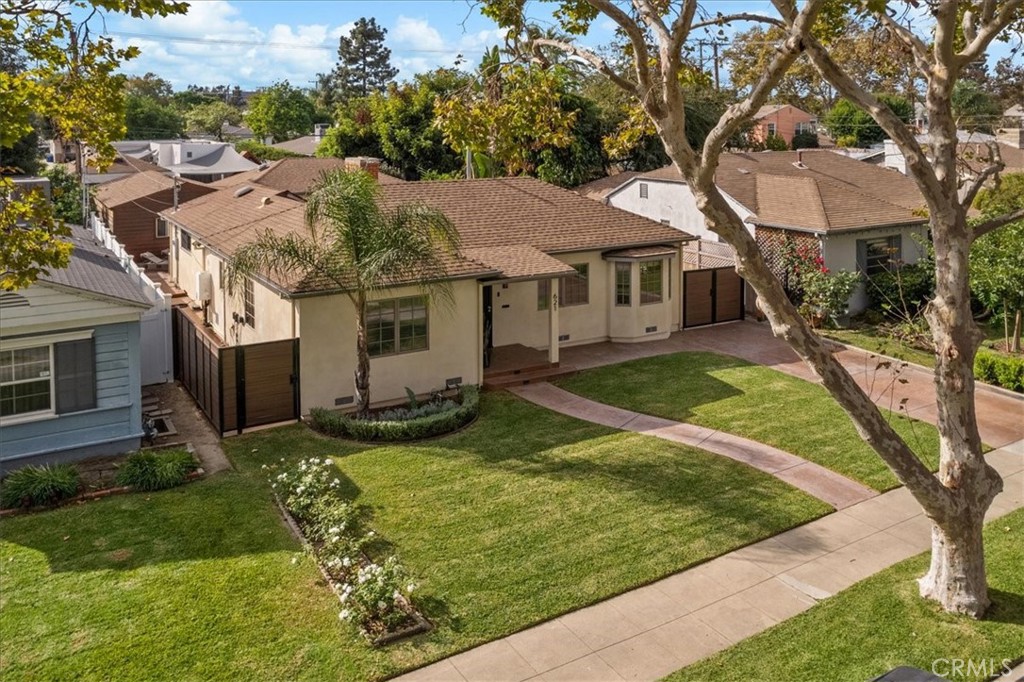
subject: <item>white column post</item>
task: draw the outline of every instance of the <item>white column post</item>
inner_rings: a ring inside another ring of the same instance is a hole
[[[559,362],[559,316],[558,279],[549,279],[549,299],[548,303],[549,319],[549,363],[556,364]]]

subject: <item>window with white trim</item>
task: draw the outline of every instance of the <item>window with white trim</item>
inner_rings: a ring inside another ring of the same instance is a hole
[[[248,326],[254,328],[255,324],[254,284],[252,278],[246,278],[243,283],[243,301],[244,323]]]
[[[625,262],[615,262],[615,306],[631,306],[631,276],[632,268],[631,263]]]
[[[562,307],[589,304],[589,264],[584,264],[569,265],[576,270],[576,274],[559,278],[559,303]],[[550,279],[538,280],[538,310],[547,310],[550,296]]]
[[[95,355],[92,337],[55,343],[12,348],[0,350],[0,419],[51,413],[62,414],[96,408]]]
[[[168,232],[167,221],[161,217],[156,217],[156,223],[155,236],[158,238],[165,238],[168,236]]]
[[[187,251],[191,251],[192,245],[192,238],[191,234],[183,229],[179,228],[180,240],[180,245],[183,250]]]
[[[776,135],[777,128],[775,123],[766,123],[767,136],[772,136]]]
[[[901,236],[897,234],[886,237],[881,237],[861,240],[857,240],[857,257],[859,270],[866,275],[870,276],[894,269],[900,262],[902,257],[901,248]]]

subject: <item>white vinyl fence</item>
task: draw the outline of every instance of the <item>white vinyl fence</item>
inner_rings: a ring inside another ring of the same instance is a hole
[[[153,305],[141,318],[141,374],[142,386],[167,382],[173,380],[173,371],[171,305],[171,296],[163,292],[158,284],[152,281],[141,268],[135,264],[132,257],[109,231],[101,219],[94,212],[90,217],[91,229],[96,239],[119,258],[123,268],[137,281],[140,288]]]

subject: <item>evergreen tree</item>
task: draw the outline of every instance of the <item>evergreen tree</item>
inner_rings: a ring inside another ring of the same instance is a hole
[[[336,100],[343,102],[355,97],[365,97],[374,92],[383,90],[399,71],[390,65],[391,50],[383,45],[387,30],[379,27],[374,18],[360,18],[347,36],[340,36],[338,52],[339,63],[333,72],[334,87]]]

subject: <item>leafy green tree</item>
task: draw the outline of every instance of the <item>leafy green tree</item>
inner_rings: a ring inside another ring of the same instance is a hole
[[[352,98],[365,97],[374,92],[383,90],[394,78],[399,71],[390,65],[391,50],[384,45],[387,30],[379,26],[373,18],[359,18],[348,35],[339,37],[338,63],[331,75],[331,83],[322,88],[328,96],[326,103],[345,102]]]
[[[338,107],[334,125],[328,130],[315,153],[319,157],[331,157],[366,156],[378,158],[383,156],[381,141],[373,125],[373,106],[372,97],[352,99]]]
[[[1021,352],[1022,316],[1024,309],[1024,218],[1001,229],[979,237],[971,246],[970,277],[972,294],[991,310],[1002,314],[1004,321],[1004,334],[1007,348],[1013,352]],[[981,190],[975,203],[984,220],[1024,209],[1024,173],[1015,173],[1002,176],[999,187]]]
[[[385,93],[376,93],[370,97],[373,131],[380,144],[383,157],[391,166],[398,169],[404,180],[419,180],[426,170],[444,174],[460,169],[464,158],[445,143],[444,134],[435,125],[435,107],[438,100],[452,96],[468,87],[471,79],[466,75],[453,69],[438,69],[414,77],[413,82],[389,86]]]
[[[535,152],[547,147],[566,147],[572,142],[571,131],[576,119],[576,111],[566,111],[561,104],[561,98],[566,92],[564,72],[558,67],[546,69],[518,64],[499,67],[485,60],[479,72],[480,77],[473,87],[453,96],[438,100],[435,106],[437,113],[436,124],[443,133],[445,141],[461,154],[482,152],[504,167],[507,174],[514,175],[533,172],[535,168]]]
[[[856,146],[865,148],[885,140],[887,135],[869,114],[848,99],[844,98],[838,101],[821,121],[834,139],[850,136],[856,138]],[[874,95],[879,102],[885,105],[900,121],[907,123],[913,120],[914,112],[912,104],[903,98],[885,94]]]
[[[245,122],[260,139],[269,135],[277,142],[283,141],[310,134],[312,130],[314,114],[314,105],[300,89],[292,87],[287,80],[277,83],[250,98],[248,111],[244,117]]]
[[[40,164],[38,145],[38,133],[34,129],[10,146],[0,148],[0,175],[33,175],[38,172]]]
[[[234,148],[240,153],[247,152],[259,163],[279,160],[285,158],[301,158],[303,155],[280,148],[266,145],[257,140],[250,139],[246,140],[238,140],[233,143]]]
[[[793,150],[812,148],[818,148],[819,146],[818,135],[813,132],[802,132],[794,134],[791,146]]]
[[[157,100],[147,96],[129,94],[126,98],[125,121],[126,128],[125,139],[179,138],[184,134],[184,119],[175,109],[168,105],[160,104]]]
[[[789,146],[783,137],[775,134],[769,134],[765,139],[763,143],[766,150],[771,151],[785,151],[789,149]]]
[[[185,118],[189,132],[200,132],[216,136],[218,140],[222,140],[222,129],[224,124],[237,125],[241,122],[242,116],[240,111],[232,106],[220,101],[215,101],[197,105],[188,111]]]
[[[170,106],[183,115],[196,106],[209,103],[217,100],[213,97],[193,90],[185,90],[172,93],[169,99]]]
[[[459,251],[459,236],[455,227],[441,212],[418,203],[386,208],[381,206],[379,185],[373,177],[363,172],[334,171],[325,175],[311,190],[306,209],[307,234],[278,234],[268,230],[259,234],[256,240],[240,248],[230,262],[228,280],[237,291],[243,279],[259,273],[268,273],[301,281],[326,282],[346,293],[355,310],[357,366],[354,375],[357,411],[360,416],[367,416],[370,404],[370,358],[367,333],[367,301],[372,294],[390,289],[395,281],[421,282],[427,298],[451,302],[451,284],[446,278],[446,260]]]
[[[55,215],[60,220],[70,223],[80,225],[84,224],[83,207],[83,187],[77,176],[67,171],[63,165],[54,165],[43,172],[43,176],[49,179],[52,202]]]
[[[959,127],[968,130],[975,130],[989,134],[993,133],[1001,118],[1002,110],[997,100],[990,94],[984,90],[981,84],[972,80],[959,80],[953,89],[952,98],[953,113],[957,120]]]
[[[173,88],[170,82],[151,72],[148,72],[142,76],[127,76],[125,86],[127,95],[134,95],[151,99],[163,105],[169,104],[173,92]]]
[[[607,162],[602,145],[604,131],[598,107],[591,101],[577,94],[567,93],[560,98],[560,107],[563,112],[572,112],[576,115],[570,132],[571,142],[564,147],[548,146],[537,152],[533,163],[538,178],[563,187],[575,187],[605,175]]]
[[[34,130],[34,120],[43,120],[56,138],[78,141],[94,149],[100,166],[108,165],[116,155],[110,141],[122,138],[125,129],[124,78],[116,74],[122,63],[138,55],[137,47],[116,48],[112,40],[89,30],[90,10],[98,9],[122,12],[138,18],[185,12],[187,3],[164,0],[81,0],[75,3],[53,3],[40,0],[0,0],[0,46],[17,46],[25,68],[0,71],[0,147],[10,147]],[[29,286],[41,273],[68,265],[72,245],[65,238],[69,232],[38,193],[16,193],[10,180],[0,179],[0,289],[11,290]]]

